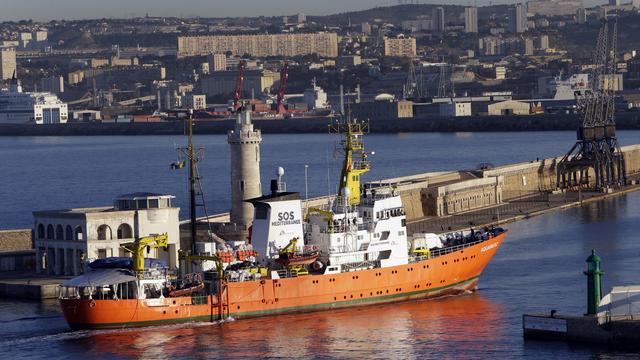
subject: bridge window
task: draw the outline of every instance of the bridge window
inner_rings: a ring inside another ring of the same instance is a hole
[[[54,239],[54,229],[53,225],[49,224],[47,227],[47,239]]]
[[[43,224],[38,224],[37,229],[37,237],[42,239],[43,238],[45,237],[45,233],[44,226]]]
[[[67,225],[65,229],[65,240],[73,240],[73,230],[71,226],[69,225]]]

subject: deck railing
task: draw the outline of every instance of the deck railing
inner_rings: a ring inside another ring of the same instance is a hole
[[[436,249],[430,251],[429,255],[417,256],[413,257],[409,262],[412,263],[421,261],[441,256],[455,252],[479,244],[488,240],[488,239],[484,240],[479,240],[462,244]]]

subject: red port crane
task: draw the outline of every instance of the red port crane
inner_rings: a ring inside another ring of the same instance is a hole
[[[284,98],[286,86],[288,78],[288,63],[289,62],[285,61],[282,68],[280,73],[280,77],[279,88],[277,94],[277,103],[276,110],[278,114],[282,114],[286,113],[286,109],[284,105]]]
[[[242,105],[240,100],[241,100],[243,86],[244,80],[244,69],[246,65],[246,60],[241,60],[238,64],[236,77],[235,82],[234,98],[233,107],[233,112],[237,112],[241,109]]]

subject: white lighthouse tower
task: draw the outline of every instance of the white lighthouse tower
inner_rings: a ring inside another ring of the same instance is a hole
[[[255,130],[251,121],[249,110],[242,109],[238,114],[235,129],[228,132],[228,142],[230,146],[231,192],[232,205],[230,215],[231,228],[227,228],[226,239],[239,241],[247,239],[249,226],[251,226],[253,219],[253,205],[244,200],[262,196],[260,176],[260,144],[262,139],[260,130]]]

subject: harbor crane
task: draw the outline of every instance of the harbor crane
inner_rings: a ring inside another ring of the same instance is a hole
[[[577,141],[569,151],[559,162],[557,168],[557,187],[562,188],[584,187],[595,190],[601,190],[626,184],[625,163],[615,132],[616,128],[614,116],[614,91],[612,78],[616,73],[617,31],[617,16],[612,28],[612,35],[609,35],[610,24],[608,19],[603,20],[593,55],[593,62],[595,66],[592,70],[589,79],[592,89],[586,92],[583,98],[579,102],[583,119],[582,123],[577,132]]]
[[[233,108],[233,112],[238,112],[242,107],[241,99],[244,82],[244,71],[246,64],[246,60],[241,60],[238,64],[235,82]]]
[[[284,63],[280,73],[280,77],[279,86],[277,94],[277,101],[276,108],[277,114],[285,114],[287,110],[284,105],[284,98],[286,86],[288,78],[288,61],[284,61]]]

